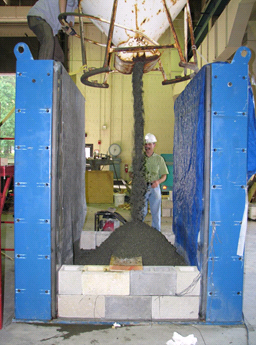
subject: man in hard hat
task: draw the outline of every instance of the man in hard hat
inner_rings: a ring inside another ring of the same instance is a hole
[[[38,39],[40,44],[39,55],[39,59],[48,60],[48,59],[57,61],[64,62],[64,54],[59,42],[57,34],[61,28],[66,34],[71,35],[77,34],[72,27],[74,23],[74,16],[69,16],[59,21],[58,17],[60,13],[69,12],[73,12],[78,6],[78,0],[38,0],[28,13],[27,19],[29,28],[34,32]]]
[[[149,202],[152,218],[152,227],[161,232],[161,193],[160,184],[165,181],[168,173],[169,173],[163,157],[155,153],[154,150],[157,140],[153,134],[149,133],[145,135],[145,142],[144,146],[145,150],[145,177],[147,184],[147,190],[145,195],[144,218],[144,220],[146,216],[148,211],[148,204]],[[130,175],[132,178],[132,168],[131,166]]]

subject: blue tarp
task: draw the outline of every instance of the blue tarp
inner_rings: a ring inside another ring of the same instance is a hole
[[[175,113],[174,141],[173,194],[173,230],[176,238],[175,243],[177,249],[185,258],[190,265],[198,265],[197,258],[198,237],[199,231],[202,226],[204,206],[203,200],[204,184],[204,150],[205,116],[205,90],[206,66],[204,66],[196,76],[191,81],[175,101],[174,109]],[[256,171],[256,125],[253,95],[250,85],[249,87],[248,98],[248,162],[247,170],[249,179]]]
[[[247,167],[248,175],[248,179],[254,174],[256,173],[256,126],[255,111],[255,107],[253,94],[251,86],[249,86],[249,93],[248,114],[248,160]]]
[[[203,208],[203,191],[204,147],[204,120],[205,98],[205,68],[202,68],[200,72],[193,78],[179,97],[176,99],[174,108],[175,114],[174,139],[174,151],[173,194],[173,228],[176,239],[176,244],[177,249],[185,258],[190,265],[197,265],[197,238],[201,223]]]

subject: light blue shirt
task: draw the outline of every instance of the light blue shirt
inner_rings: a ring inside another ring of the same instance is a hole
[[[28,13],[28,16],[38,16],[44,19],[51,27],[53,31],[53,35],[55,36],[61,28],[61,25],[58,19],[59,13],[60,15],[59,4],[59,0],[38,0]],[[67,0],[66,12],[74,12],[74,11],[78,6],[78,0]],[[72,16],[68,16],[67,19],[68,24],[70,21],[74,23],[74,17]]]

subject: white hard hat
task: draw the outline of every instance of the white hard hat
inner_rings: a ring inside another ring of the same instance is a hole
[[[145,136],[145,143],[153,143],[157,142],[157,141],[156,137],[152,134],[151,133],[147,133]]]

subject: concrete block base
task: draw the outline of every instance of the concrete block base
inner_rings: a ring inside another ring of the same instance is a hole
[[[181,319],[186,320],[194,320],[198,319],[199,301],[199,296],[158,296],[152,299],[152,319],[157,320],[179,320]]]
[[[147,296],[106,296],[106,313],[105,315],[106,319],[113,320],[151,320],[151,308],[152,310],[151,301],[151,297]]]
[[[79,318],[92,321],[96,321],[100,319],[102,321],[126,321],[191,320],[197,320],[199,310],[200,284],[199,273],[196,267],[184,266],[144,266],[143,270],[133,271],[110,271],[108,266],[73,266],[63,265],[59,272],[58,316],[68,318]]]
[[[173,209],[171,208],[162,208],[162,217],[172,217],[173,215]]]
[[[97,296],[75,295],[58,295],[58,316],[61,317],[71,318],[94,319],[105,319],[105,296]]]

